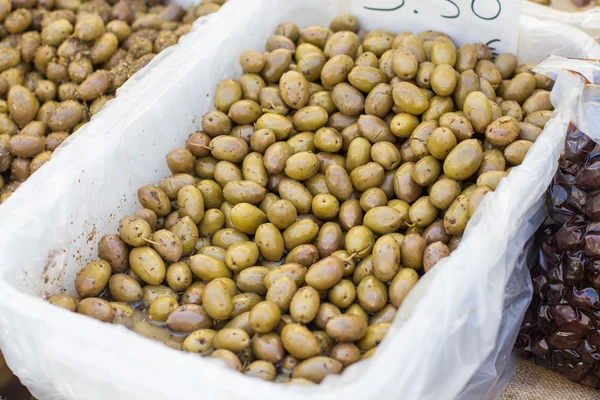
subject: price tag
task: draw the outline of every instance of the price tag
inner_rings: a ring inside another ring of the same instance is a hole
[[[521,12],[522,0],[352,0],[352,13],[360,20],[360,26],[367,30],[386,29],[396,33],[404,31],[411,31],[415,34],[425,30],[436,30],[448,34],[457,45],[472,43],[485,43],[491,48],[494,54],[507,53],[516,54],[518,43],[519,19]]]

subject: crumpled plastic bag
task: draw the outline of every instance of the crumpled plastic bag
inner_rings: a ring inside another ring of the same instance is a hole
[[[554,172],[569,121],[557,110],[519,168],[515,168],[494,193],[487,196],[470,222],[459,248],[423,278],[402,306],[387,335],[372,358],[348,368],[343,375],[329,377],[319,386],[276,385],[226,369],[220,361],[175,351],[118,326],[103,323],[47,304],[41,297],[62,292],[74,294],[74,279],[78,269],[96,256],[96,242],[103,234],[115,232],[120,218],[137,209],[136,189],[169,175],[163,156],[171,149],[182,145],[189,134],[199,128],[202,114],[212,108],[214,88],[222,78],[239,76],[238,56],[244,49],[261,49],[279,22],[291,20],[303,26],[328,23],[334,16],[350,10],[348,1],[231,0],[218,12],[198,21],[180,43],[159,55],[120,90],[119,95],[62,146],[52,158],[0,207],[0,345],[11,368],[39,399],[106,400],[167,399],[232,399],[257,398],[263,400],[353,398],[368,399],[470,399],[495,398],[512,372],[509,355],[531,291],[526,275],[524,246],[544,217],[540,200]],[[519,56],[522,62],[539,62],[555,51],[563,55],[585,57],[598,53],[598,44],[572,27],[523,18]],[[399,31],[402,27],[382,27]]]
[[[524,0],[522,10],[523,14],[544,20],[554,21],[567,24],[584,31],[590,35],[597,38],[600,37],[600,9],[597,7],[580,11],[574,6],[570,4],[570,0],[563,0],[557,8],[542,5],[526,0]]]

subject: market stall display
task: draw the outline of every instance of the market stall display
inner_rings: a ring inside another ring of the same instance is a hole
[[[134,304],[139,295],[135,276],[147,279],[144,282],[148,306],[156,304],[151,314],[160,320],[174,305],[174,296],[151,298],[162,293],[171,293],[189,283],[184,277],[201,278],[208,283],[201,289],[209,305],[203,308],[198,304],[177,307],[180,310],[169,324],[170,313],[165,323],[185,332],[207,321],[223,318],[232,303],[232,283],[260,296],[269,296],[266,282],[259,278],[267,272],[247,275],[258,280],[239,280],[243,272],[255,267],[267,269],[280,267],[266,262],[263,265],[253,265],[234,275],[234,268],[245,263],[251,255],[268,253],[251,240],[242,240],[237,246],[226,240],[256,236],[260,223],[273,224],[277,228],[268,230],[275,237],[278,230],[286,248],[294,271],[305,271],[303,293],[316,291],[320,302],[347,304],[348,297],[325,294],[328,274],[317,274],[311,264],[316,257],[322,258],[319,250],[326,250],[317,232],[315,244],[303,242],[315,239],[314,231],[332,227],[333,237],[340,237],[333,223],[319,223],[334,216],[328,213],[336,201],[343,205],[335,194],[320,197],[326,200],[319,211],[320,204],[313,201],[321,192],[315,195],[308,190],[298,190],[301,181],[323,174],[325,179],[316,179],[313,189],[330,191],[327,172],[339,172],[346,184],[340,157],[309,154],[310,149],[325,151],[341,144],[338,156],[344,156],[347,169],[350,144],[358,139],[365,139],[371,147],[370,159],[348,174],[351,196],[355,189],[361,192],[373,189],[361,204],[362,195],[354,202],[353,211],[370,212],[382,206],[393,217],[401,210],[389,211],[386,199],[397,195],[389,186],[380,188],[380,169],[399,161],[401,164],[403,153],[400,151],[400,160],[386,160],[381,153],[372,149],[379,143],[388,147],[393,141],[400,141],[391,128],[372,130],[373,125],[381,129],[381,124],[369,124],[369,115],[385,121],[385,117],[362,113],[363,106],[366,112],[369,95],[375,91],[370,86],[375,80],[360,78],[360,73],[348,78],[348,81],[330,85],[337,90],[313,98],[314,105],[306,103],[306,91],[315,87],[303,73],[313,72],[314,64],[296,70],[287,68],[265,70],[281,75],[272,81],[278,85],[262,88],[280,92],[262,106],[260,96],[260,81],[251,75],[242,81],[242,69],[237,65],[238,56],[246,49],[255,49],[251,57],[241,57],[247,73],[258,72],[256,62],[266,55],[261,51],[266,42],[271,47],[267,59],[272,67],[281,66],[282,61],[287,64],[290,42],[294,42],[288,37],[272,37],[278,24],[292,19],[298,27],[298,35],[309,27],[328,26],[331,18],[347,10],[340,3],[258,1],[246,8],[242,1],[215,14],[189,36],[182,38],[177,49],[163,63],[141,75],[137,86],[126,87],[119,97],[101,110],[93,121],[81,129],[74,139],[67,142],[55,154],[53,162],[34,175],[0,209],[0,218],[7,224],[4,231],[0,231],[0,240],[8,246],[0,272],[0,332],[8,362],[32,392],[40,397],[53,396],[62,398],[185,398],[202,386],[203,394],[209,398],[244,398],[250,392],[266,399],[313,397],[318,398],[364,393],[364,398],[379,398],[400,391],[408,398],[459,397],[464,394],[481,397],[500,384],[499,375],[510,374],[499,354],[513,345],[515,329],[527,301],[527,288],[517,277],[526,269],[522,247],[540,222],[540,207],[537,201],[553,175],[550,166],[558,156],[568,122],[558,108],[552,117],[539,113],[546,120],[544,132],[538,136],[523,159],[508,157],[503,150],[497,152],[506,160],[511,158],[516,165],[494,190],[487,193],[468,222],[460,244],[450,256],[443,258],[423,276],[401,303],[395,318],[386,326],[388,334],[369,359],[350,365],[341,375],[327,376],[320,385],[275,385],[221,367],[227,364],[219,357],[198,357],[198,354],[177,352],[153,341],[143,339],[118,324],[107,324],[52,306],[38,297],[47,297],[53,302],[98,316],[103,308],[109,318],[111,311],[103,302],[115,295]],[[521,29],[533,40],[521,40],[520,49],[531,49],[517,54],[521,63],[537,63],[555,49],[556,43],[568,44],[559,51],[584,57],[595,50],[590,38],[566,27],[559,34],[539,20],[523,19]],[[457,120],[482,122],[473,128],[482,140],[495,112],[505,114],[499,104],[496,108],[487,96],[497,95],[493,87],[465,95],[462,116],[459,111]],[[423,113],[431,103],[427,95],[443,89],[437,85],[433,90],[395,81],[391,89],[391,108],[419,118],[422,125]],[[372,246],[375,246],[375,230],[378,236],[387,234],[388,219],[375,218],[361,227],[353,226],[348,232],[342,246],[348,247],[346,261],[356,260]],[[222,220],[232,226],[207,245],[201,240],[198,253],[191,255],[188,267],[180,259],[167,266],[165,260],[177,260],[178,246],[167,255],[174,231],[151,231],[155,213],[158,228],[159,216],[165,214],[162,223],[171,228],[177,226],[182,255],[186,244],[186,251],[194,252],[197,241],[188,240],[195,235],[192,225],[199,231],[220,226]],[[118,319],[127,322],[127,313],[132,312],[131,322],[139,323],[148,336],[160,336],[173,347],[183,346],[180,332],[168,332],[128,306],[119,305]],[[227,351],[236,351],[251,343],[238,328],[214,330],[213,344],[218,344],[230,365],[239,366]],[[378,58],[376,67],[372,56],[365,56],[357,72],[387,71],[379,67],[379,60],[397,36],[378,30],[371,51]],[[273,293],[272,301],[261,301],[253,319],[254,331],[277,329],[271,318],[262,319],[261,313],[269,316],[282,312],[277,304],[284,304],[278,293]],[[429,45],[429,58],[441,49],[441,60],[458,50],[452,42],[437,33],[433,40],[419,40],[426,56]],[[300,215],[310,210],[312,214],[287,225],[291,218],[269,218],[270,208],[263,212],[260,204],[265,201],[281,202],[284,217],[294,213]],[[481,89],[481,74],[490,72],[491,81],[498,77],[493,71],[500,70],[489,58],[485,46],[480,46],[483,61],[472,79],[478,80]],[[302,118],[301,110],[307,106],[323,115],[318,104],[347,111],[333,118],[326,112],[325,118]],[[321,52],[325,58],[322,69],[333,58],[325,55],[327,40],[313,44],[317,49],[304,55],[308,60],[319,62]],[[317,363],[295,373],[318,382],[326,375]],[[411,236],[421,243],[418,226],[419,215],[408,210],[411,234],[405,234],[402,244]],[[348,149],[343,150],[345,124],[355,124],[360,136],[348,143]],[[454,151],[466,141],[465,154],[474,154],[478,160],[478,139],[466,139],[459,143],[457,136]],[[317,121],[324,125],[306,126],[311,135],[285,133],[289,126]],[[262,155],[264,167],[282,168],[277,178],[282,178],[278,186],[275,178],[269,178],[255,161]],[[231,209],[206,208],[207,201],[222,192],[222,200],[232,204]],[[391,72],[411,65],[413,52],[402,53],[398,63],[391,62]],[[112,274],[113,267],[126,269],[127,265],[122,264],[124,251],[129,251],[128,261],[136,274]],[[197,341],[189,340],[191,349],[201,349],[213,332],[199,332]],[[334,272],[337,284],[340,264],[332,254],[322,270]],[[431,360],[426,370],[395,361],[402,359]],[[272,370],[263,362],[248,371],[261,376],[272,376]],[[283,163],[278,152],[273,151],[272,163],[265,163],[269,147],[281,148],[289,156]],[[380,286],[373,265],[373,275],[362,278],[365,289]],[[19,250],[19,242],[30,241],[33,231],[37,232],[36,246],[29,247],[26,253]],[[145,269],[132,255],[143,258],[149,254],[156,268]],[[295,225],[306,229],[296,243],[290,230],[287,235],[281,234]],[[310,29],[310,40],[319,40],[330,35],[322,29]],[[303,285],[291,277],[277,279],[285,290],[284,282],[293,287]],[[532,82],[531,65],[518,70],[527,76],[517,79]],[[318,329],[345,342],[333,326]],[[283,111],[287,108],[292,121],[262,110]],[[341,37],[345,49],[354,36],[333,34],[329,40]],[[95,293],[108,277],[106,298],[93,299],[103,294]],[[182,182],[167,178],[163,185],[159,183],[170,173],[184,174]],[[352,293],[354,272],[340,292]],[[200,218],[197,190],[202,193],[205,214]],[[444,173],[450,178],[468,168],[450,168]],[[77,291],[93,296],[74,305]],[[446,225],[467,222],[463,210],[460,219],[449,218]],[[393,235],[386,243],[395,253],[398,235]],[[343,313],[341,320],[350,319],[364,327],[365,321]],[[434,153],[443,158],[445,153],[429,149],[426,142],[421,143],[436,161]],[[406,253],[415,255],[414,268],[421,267],[420,251]],[[244,169],[244,161],[238,158],[256,149]],[[280,28],[279,32],[291,34],[295,31],[289,24]],[[330,356],[326,364],[334,369],[341,365]],[[360,110],[351,110],[362,103],[345,99],[365,97]],[[250,126],[266,115],[264,128]],[[505,105],[505,113],[517,113],[518,107]],[[526,97],[513,100],[524,110]],[[195,180],[191,185],[187,175],[202,179],[207,186]],[[408,182],[416,181],[418,175],[404,174]],[[305,106],[293,112],[291,105],[299,102]],[[389,80],[389,75],[374,74],[375,79]],[[160,284],[164,278],[168,285],[148,288],[148,284]],[[357,354],[352,346],[345,346],[346,354]],[[192,272],[192,259],[203,262]],[[318,334],[321,344],[328,345],[324,333]],[[357,293],[358,305],[362,308],[367,304]],[[386,291],[376,291],[381,296],[367,298],[380,301]],[[236,333],[242,340],[234,340],[225,334]],[[514,141],[514,128],[504,132]],[[441,164],[441,170],[451,153],[447,155],[444,163],[434,161],[427,165]],[[430,61],[435,69],[447,63]],[[261,74],[266,86],[271,74]],[[389,90],[380,96],[389,103]],[[486,124],[478,118],[480,105]],[[297,56],[302,44],[293,43]],[[371,179],[372,187],[358,186]],[[264,135],[256,135],[256,129],[265,129]],[[412,152],[410,136],[404,138]],[[216,271],[230,276],[210,276]],[[394,99],[394,88],[403,89]],[[226,107],[220,111],[209,111],[213,107]],[[223,329],[224,322],[210,326]],[[509,55],[498,60],[514,61]],[[285,199],[285,184],[291,187]],[[282,199],[267,196],[267,190]],[[236,135],[219,135],[233,130]],[[177,148],[163,160],[169,149]],[[355,227],[356,242],[350,232]],[[322,163],[329,168],[319,172]],[[472,163],[463,163],[463,167],[473,167]],[[245,29],[252,20],[252,30]],[[450,73],[443,80],[453,80]],[[206,163],[194,161],[205,157]],[[248,177],[264,182],[266,187]],[[132,249],[122,243],[132,242]],[[227,250],[212,246],[222,244]],[[216,174],[217,165],[224,171]],[[322,214],[315,220],[315,211]],[[484,149],[480,147],[482,163]],[[373,167],[373,172],[361,167]],[[45,193],[43,198],[33,193]],[[240,77],[237,83],[229,80]],[[469,178],[478,172],[470,171]],[[225,218],[228,211],[231,221]]]
[[[218,10],[225,0],[204,1],[186,8],[176,3],[165,5],[160,1],[131,0],[113,1],[96,0],[86,1],[14,1],[2,0],[0,6],[1,37],[0,52],[0,204],[18,188],[21,183],[48,161],[56,148],[103,107],[126,81],[147,64],[159,53],[178,42],[179,38],[190,31],[194,20]]]
[[[185,147],[173,149],[165,157],[171,174],[155,186],[145,185],[136,192],[142,208],[120,220],[118,234],[105,234],[98,243],[98,259],[84,266],[74,281],[79,300],[63,293],[49,297],[51,303],[106,322],[116,322],[176,348],[224,359],[231,368],[269,381],[315,383],[371,355],[387,333],[397,309],[421,276],[457,247],[468,222],[485,196],[494,190],[513,167],[520,165],[552,114],[551,79],[531,72],[532,64],[518,65],[515,55],[499,54],[493,62],[491,50],[482,44],[469,44],[458,47],[443,33],[431,31],[396,34],[385,31],[359,32],[356,17],[342,14],[327,27],[312,26],[301,29],[291,21],[280,24],[266,43],[265,53],[248,49],[238,57],[244,74],[237,80],[226,78],[215,88],[214,110],[202,115],[202,130],[191,134]]]

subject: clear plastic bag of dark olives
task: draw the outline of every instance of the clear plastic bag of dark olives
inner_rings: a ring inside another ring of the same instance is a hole
[[[559,168],[547,193],[548,217],[535,238],[539,244],[538,259],[531,270],[534,292],[532,303],[526,315],[516,346],[522,349],[538,363],[560,373],[570,379],[591,388],[600,389],[600,145],[572,124],[568,131],[563,153],[559,161]]]

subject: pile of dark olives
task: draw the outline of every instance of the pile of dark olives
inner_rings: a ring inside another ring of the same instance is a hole
[[[49,160],[53,151],[73,132],[83,125],[115,95],[116,90],[136,72],[150,62],[157,53],[177,43],[180,37],[189,32],[195,19],[218,10],[226,0],[203,0],[201,4],[186,8],[174,3],[163,5],[163,0],[0,0],[0,204],[15,191],[22,182]]]
[[[553,81],[531,72],[533,65],[518,65],[516,57],[502,53],[493,60],[491,50],[482,44],[455,45],[444,33],[428,31],[417,34],[359,30],[356,18],[343,14],[326,27],[312,26],[301,29],[292,22],[281,23],[266,43],[266,51],[244,51],[239,58],[244,75],[218,83],[214,96],[215,109],[202,116],[202,130],[191,134],[184,147],[171,150],[165,159],[172,174],[156,185],[138,189],[139,211],[120,220],[118,233],[103,236],[98,247],[98,260],[83,267],[75,280],[79,300],[63,294],[50,297],[49,302],[105,322],[121,324],[174,348],[225,360],[229,367],[273,382],[316,383],[373,354],[389,329],[395,314],[419,278],[458,246],[465,227],[486,194],[496,189],[498,182],[520,163],[552,114],[549,92]]]

